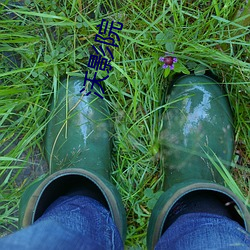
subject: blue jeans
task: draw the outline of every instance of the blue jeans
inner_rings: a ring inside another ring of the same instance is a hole
[[[163,250],[167,249],[174,250],[193,250],[216,249],[231,250],[235,249],[240,250],[250,250],[250,234],[245,231],[238,223],[225,217],[213,214],[201,213],[189,213],[181,216],[167,229],[159,241],[155,249],[158,250]]]
[[[117,250],[123,249],[123,244],[117,228],[114,223],[109,211],[98,202],[92,198],[81,196],[74,196],[70,197],[61,197],[53,203],[39,219],[32,225],[15,233],[0,239],[0,249],[7,250],[79,250],[100,250],[106,250],[110,249]]]
[[[7,236],[0,239],[0,249],[7,250],[51,250],[72,250],[90,249],[93,250],[107,250],[111,249],[118,250],[123,249],[123,244],[117,228],[114,223],[109,212],[100,203],[89,197],[77,196],[71,197],[61,197],[51,205],[43,215],[34,224],[29,227]],[[237,223],[225,217],[210,214],[200,213],[195,213],[191,214],[186,214],[178,218],[168,229],[163,235],[156,246],[156,250],[168,249],[172,250],[217,249],[234,249],[241,250],[250,249],[250,235]]]

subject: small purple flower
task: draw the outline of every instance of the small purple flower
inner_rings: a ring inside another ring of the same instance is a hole
[[[176,63],[178,61],[176,57],[173,57],[168,54],[170,53],[165,53],[165,57],[161,57],[160,56],[159,61],[164,62],[163,66],[161,67],[165,69],[169,67],[171,71],[172,70],[174,69],[174,63]]]

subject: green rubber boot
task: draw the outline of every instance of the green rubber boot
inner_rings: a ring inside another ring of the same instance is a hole
[[[206,76],[191,76],[180,77],[173,85],[169,100],[170,106],[163,117],[163,126],[160,137],[161,143],[161,160],[165,170],[164,185],[164,192],[157,202],[152,212],[149,224],[147,241],[148,249],[154,249],[158,241],[166,229],[171,216],[170,211],[179,200],[188,194],[198,191],[202,191],[203,197],[207,193],[203,191],[215,192],[212,195],[221,197],[221,199],[231,201],[227,204],[235,204],[241,215],[239,222],[246,230],[250,231],[250,216],[246,207],[237,196],[224,186],[224,182],[221,176],[216,169],[211,163],[211,158],[215,159],[214,154],[224,163],[228,169],[232,159],[234,143],[234,134],[231,110],[226,96],[217,83],[212,79]]]
[[[63,82],[58,91],[57,99],[51,103],[51,119],[47,126],[45,141],[45,151],[46,157],[49,163],[50,171],[49,176],[38,181],[27,189],[23,195],[20,204],[19,226],[22,228],[32,224],[42,215],[48,206],[60,196],[74,192],[80,192],[96,199],[109,209],[122,238],[125,242],[126,232],[126,217],[124,207],[120,195],[110,180],[111,154],[111,141],[112,125],[108,108],[104,100],[99,97],[95,96],[93,92],[89,96],[84,96],[79,92],[83,87],[84,78],[74,78]]]

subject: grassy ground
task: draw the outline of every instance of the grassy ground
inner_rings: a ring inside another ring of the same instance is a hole
[[[240,0],[206,1],[200,0],[170,1],[137,0],[114,3],[109,1],[55,0],[26,0],[24,7],[17,1],[1,0],[0,7],[0,160],[0,228],[3,235],[14,229],[17,221],[18,202],[21,194],[29,182],[44,171],[36,172],[43,158],[43,137],[47,121],[45,117],[48,110],[49,99],[55,94],[60,80],[72,75],[83,75],[86,70],[92,44],[99,45],[94,42],[94,37],[97,32],[96,25],[100,24],[102,18],[122,22],[125,27],[119,32],[120,38],[119,47],[113,50],[114,58],[112,63],[113,69],[103,85],[113,114],[115,127],[113,159],[113,179],[122,196],[126,208],[128,224],[127,245],[136,249],[145,248],[146,229],[151,210],[160,192],[162,181],[162,171],[159,165],[159,145],[158,140],[160,124],[160,111],[168,108],[168,104],[162,103],[164,92],[175,72],[170,72],[166,79],[158,58],[164,55],[165,51],[173,51],[179,62],[179,71],[201,74],[209,70],[216,74],[226,89],[233,109],[235,125],[235,152],[232,173],[248,204],[250,197],[250,86],[249,31],[248,27],[250,16],[247,12],[246,1]],[[32,166],[32,172],[24,172],[27,166]],[[233,186],[234,182],[230,179],[229,186]]]

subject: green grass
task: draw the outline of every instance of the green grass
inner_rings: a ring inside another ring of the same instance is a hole
[[[43,138],[47,121],[46,117],[50,98],[56,95],[60,80],[73,75],[84,75],[90,54],[90,49],[97,31],[96,25],[100,24],[102,17],[124,23],[123,31],[119,32],[120,38],[119,47],[113,50],[114,58],[112,64],[113,68],[104,84],[107,97],[114,121],[113,179],[122,196],[127,213],[128,229],[126,245],[131,247],[144,249],[147,224],[153,206],[156,200],[152,191],[159,195],[162,182],[162,170],[159,164],[159,143],[158,138],[161,124],[160,113],[168,108],[168,104],[163,102],[164,92],[172,78],[172,71],[165,80],[164,72],[158,59],[167,50],[173,50],[175,55],[183,66],[180,70],[202,73],[209,70],[215,74],[226,88],[233,111],[235,124],[235,154],[232,173],[245,199],[249,203],[250,193],[250,89],[249,28],[249,3],[243,12],[239,11],[246,5],[244,0],[202,1],[159,1],[141,0],[118,2],[103,1],[63,0],[47,0],[25,1],[26,6],[13,6],[14,1],[3,0],[0,4],[0,147],[0,230],[3,235],[16,227],[19,198],[29,182],[30,178],[20,180],[18,176],[28,164],[37,169],[40,162],[34,162],[35,152],[39,150],[41,159],[43,155]],[[228,177],[227,185],[235,189],[235,182]],[[11,59],[7,53],[14,53]],[[10,230],[9,223],[14,226]]]

